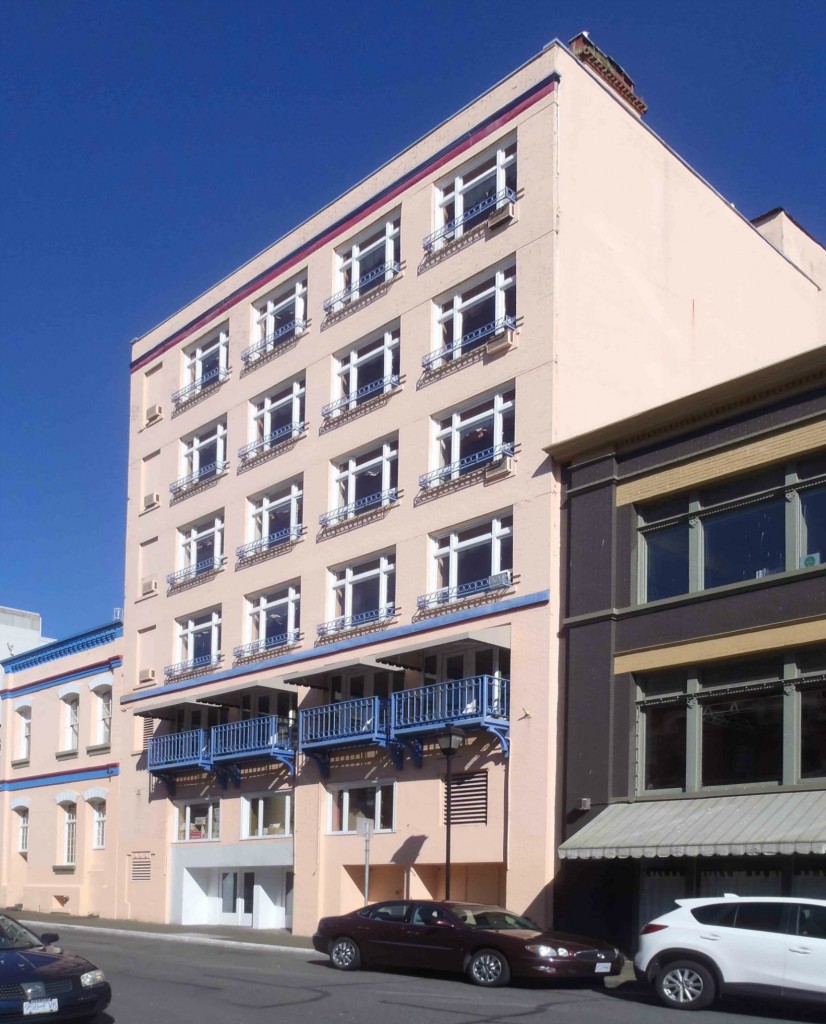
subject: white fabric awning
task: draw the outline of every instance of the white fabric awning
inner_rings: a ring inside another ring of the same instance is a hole
[[[565,859],[649,858],[794,854],[826,854],[826,790],[648,801],[611,804],[558,848],[559,857]]]

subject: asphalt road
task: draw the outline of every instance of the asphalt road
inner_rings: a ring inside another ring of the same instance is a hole
[[[744,1024],[779,1020],[823,1023],[823,1013],[775,1005],[730,1003],[713,1010],[687,1014],[661,1008],[648,993],[629,982],[614,990],[517,984],[504,989],[482,990],[457,977],[376,970],[341,974],[328,966],[326,959],[308,951],[275,953],[250,946],[243,949],[77,931],[65,934],[66,946],[86,956],[105,970],[115,993],[109,1010],[95,1024],[323,1024],[466,1024],[678,1024]]]

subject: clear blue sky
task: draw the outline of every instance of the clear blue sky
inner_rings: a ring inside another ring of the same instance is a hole
[[[123,599],[129,343],[528,59],[554,37],[566,41],[583,29],[626,69],[649,105],[648,123],[748,218],[782,205],[817,238],[826,241],[826,0],[640,0],[626,5],[615,0],[433,0],[282,3],[275,0],[0,0],[0,125],[2,132],[0,227],[0,604],[42,612],[45,634],[60,637],[107,621]]]

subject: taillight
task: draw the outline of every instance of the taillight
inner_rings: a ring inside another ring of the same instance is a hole
[[[667,925],[661,924],[649,923],[642,929],[640,934],[643,935],[649,934],[663,930],[667,928]]]

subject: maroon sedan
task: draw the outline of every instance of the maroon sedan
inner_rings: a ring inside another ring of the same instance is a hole
[[[493,987],[507,984],[511,977],[557,979],[595,979],[620,973],[624,960],[617,949],[602,940],[543,930],[528,919],[499,907],[463,902],[396,900],[371,905],[346,915],[322,918],[313,939],[314,949],[329,956],[334,968],[351,971],[368,964],[463,972],[477,985]]]

